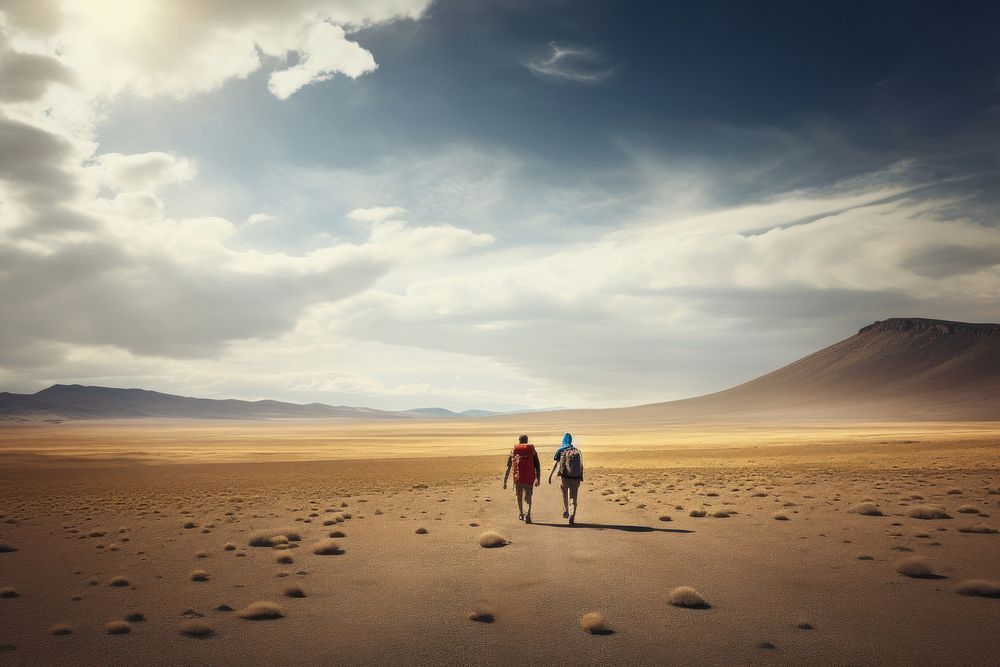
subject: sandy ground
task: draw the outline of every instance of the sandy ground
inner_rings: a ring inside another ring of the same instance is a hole
[[[500,664],[917,664],[994,665],[1000,663],[1000,600],[957,593],[968,578],[1000,582],[1000,533],[962,531],[970,527],[1000,528],[1000,432],[985,424],[849,427],[780,431],[691,429],[647,438],[637,432],[579,434],[588,468],[576,527],[566,526],[556,484],[536,491],[533,526],[518,522],[512,492],[500,489],[506,442],[516,435],[465,423],[386,432],[384,426],[321,428],[317,425],[93,424],[3,428],[0,437],[0,542],[17,550],[0,553],[0,589],[13,588],[17,597],[0,597],[0,664]],[[248,546],[255,531],[275,529],[301,537],[286,549]],[[275,620],[244,620],[236,612],[258,599],[275,602],[283,615]],[[696,610],[669,605],[670,591],[691,585],[711,606]],[[900,560],[926,556],[934,576],[916,579],[896,572]],[[579,619],[591,610],[604,614],[610,633],[594,635],[581,631]],[[123,635],[107,634],[104,624],[139,610],[145,618]],[[179,624],[193,619],[207,624],[213,633],[202,640],[180,634]],[[314,555],[312,545],[338,530],[339,555]],[[908,515],[918,505],[938,505],[952,518],[923,520]],[[511,541],[501,548],[482,549],[477,538],[490,529]],[[876,504],[883,515],[869,517],[848,510],[864,500]],[[482,608],[495,615],[492,623],[469,621],[468,612]],[[306,597],[286,597],[284,590],[299,585]],[[209,573],[206,582],[190,579],[196,568]],[[52,635],[58,624],[70,625],[71,634]],[[555,442],[554,431],[535,440]],[[356,461],[370,451],[378,460]],[[538,445],[544,458],[554,447]]]

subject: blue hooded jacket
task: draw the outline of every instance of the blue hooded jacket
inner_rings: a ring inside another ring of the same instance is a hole
[[[573,442],[573,436],[568,432],[564,434],[561,447],[557,449],[554,455],[553,460],[558,461],[561,454],[564,450],[574,447]]]

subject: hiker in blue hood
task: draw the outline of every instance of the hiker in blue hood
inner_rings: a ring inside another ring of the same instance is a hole
[[[582,455],[578,448],[573,444],[573,436],[568,432],[563,435],[562,443],[555,453],[553,458],[555,462],[549,476],[549,484],[552,484],[552,476],[558,469],[558,474],[561,480],[560,488],[561,488],[564,507],[563,517],[568,519],[570,524],[574,524],[578,503],[578,491],[583,478],[583,470]],[[570,501],[572,501],[572,511],[570,511]]]

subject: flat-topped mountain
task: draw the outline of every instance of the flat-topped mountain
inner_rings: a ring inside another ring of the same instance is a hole
[[[863,327],[857,334],[758,378],[726,390],[696,398],[624,409],[637,416],[676,419],[746,418],[755,420],[793,417],[878,420],[1000,420],[1000,324],[976,324],[920,318],[892,318]]]

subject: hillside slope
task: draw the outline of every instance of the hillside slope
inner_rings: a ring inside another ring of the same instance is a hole
[[[629,408],[638,416],[646,413],[663,417],[712,416],[779,418],[783,416],[828,417],[832,419],[885,419],[1000,420],[1000,324],[974,324],[917,318],[893,318],[861,328],[857,334],[763,376],[724,391],[691,399]]]

